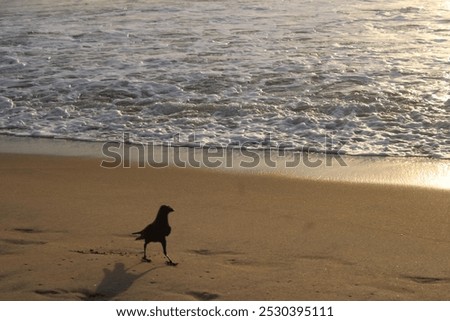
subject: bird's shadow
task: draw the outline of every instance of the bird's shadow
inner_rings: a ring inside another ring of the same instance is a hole
[[[133,283],[146,274],[161,267],[155,267],[145,271],[141,273],[135,273],[129,272],[134,266],[126,269],[124,263],[116,263],[113,270],[105,268],[103,270],[103,278],[98,285],[95,291],[86,290],[82,290],[82,294],[85,296],[82,299],[86,301],[105,300],[111,300],[120,294],[128,290],[133,284]]]

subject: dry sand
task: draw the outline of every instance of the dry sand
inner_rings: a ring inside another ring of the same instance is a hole
[[[450,191],[414,187],[356,183],[331,182],[283,177],[274,174],[258,175],[234,174],[202,169],[136,169],[101,169],[98,159],[24,155],[0,154],[1,181],[0,186],[0,299],[5,300],[333,300],[450,300]],[[152,243],[147,247],[153,263],[141,263],[143,242],[134,240],[130,233],[140,229],[150,222],[161,204],[168,204],[176,210],[170,217],[172,233],[168,238],[168,253],[179,264],[175,267],[165,265],[160,245]]]

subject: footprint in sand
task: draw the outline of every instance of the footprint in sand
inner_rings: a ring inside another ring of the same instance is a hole
[[[105,300],[106,296],[100,293],[98,293],[84,289],[76,290],[52,289],[41,289],[33,291],[37,294],[53,299],[59,299],[57,300],[66,299],[77,298],[81,300],[86,301]]]
[[[43,233],[43,231],[37,229],[31,228],[14,228],[13,231],[24,233],[30,234],[37,233]]]
[[[48,243],[47,241],[28,239],[28,237],[22,236],[20,238],[16,238],[13,236],[12,237],[0,239],[0,242],[2,242],[13,245],[43,245]],[[24,227],[18,227],[9,230],[12,234],[13,235],[17,235],[17,233],[30,235],[35,234],[55,233],[59,233],[62,231],[45,231],[34,228]]]
[[[191,291],[185,293],[193,297],[198,300],[205,301],[210,301],[219,298],[219,295],[217,294],[205,292]]]
[[[402,278],[412,281],[416,283],[425,284],[431,284],[448,283],[450,282],[450,278],[427,277],[421,276],[412,276],[402,275]]]
[[[0,241],[10,244],[17,245],[42,245],[48,243],[43,241],[38,241],[19,239],[0,239]]]
[[[17,245],[42,245],[48,243],[45,241],[35,240],[31,240],[20,238],[15,238],[9,237],[11,238],[4,238],[0,239],[0,241],[8,244]],[[43,233],[40,230],[32,228],[15,228],[10,231],[17,232],[18,232],[22,234],[32,234]]]
[[[233,251],[225,250],[219,251],[221,250],[198,249],[193,250],[188,251],[194,254],[207,256],[220,255],[240,255],[241,253]]]
[[[117,250],[100,250],[90,249],[88,250],[70,250],[70,252],[87,255],[109,255],[126,256],[130,256],[131,254],[129,252]]]
[[[242,258],[242,253],[233,251],[225,250],[220,251],[220,250],[198,249],[194,249],[196,250],[191,250],[188,252],[195,254],[205,256],[223,256],[226,264],[234,265],[238,265],[242,266],[247,265],[252,265],[255,263],[254,262],[246,258]]]

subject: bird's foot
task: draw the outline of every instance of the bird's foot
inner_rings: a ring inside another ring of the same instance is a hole
[[[166,261],[166,265],[171,266],[177,266],[178,264],[179,263],[175,263],[171,261]]]
[[[148,257],[144,257],[140,260],[142,260],[142,262],[150,263],[151,261],[151,259],[146,258]]]

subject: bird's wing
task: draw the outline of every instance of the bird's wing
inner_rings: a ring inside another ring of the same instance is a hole
[[[143,230],[140,230],[142,231],[131,233],[134,234],[141,234],[139,235],[151,233],[153,229],[154,229],[152,224],[147,225]]]
[[[144,234],[148,235],[154,233],[156,229],[154,224],[150,224],[144,228],[141,232],[141,234]]]

